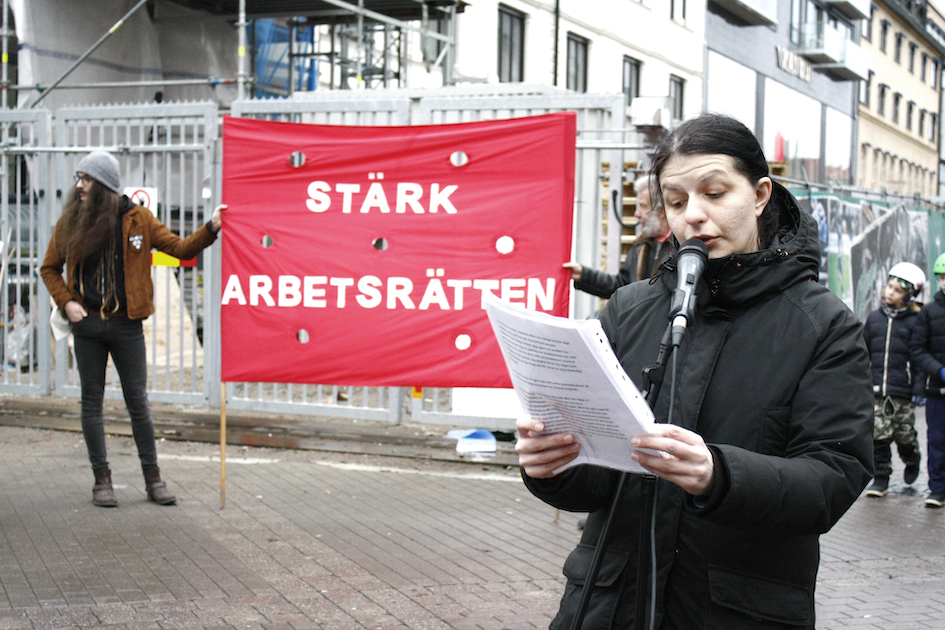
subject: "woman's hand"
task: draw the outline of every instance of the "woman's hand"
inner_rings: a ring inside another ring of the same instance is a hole
[[[218,232],[222,227],[222,211],[229,207],[225,204],[219,204],[214,210],[212,214],[211,221],[211,225],[214,231],[214,232]]]
[[[574,441],[574,436],[569,433],[546,435],[539,435],[545,428],[541,422],[526,416],[518,419],[516,425],[519,435],[515,449],[519,456],[519,462],[528,476],[537,479],[555,477],[555,470],[575,459],[579,451],[580,445]]]
[[[88,316],[88,312],[86,310],[80,303],[74,300],[69,300],[64,307],[64,311],[67,317],[73,324],[81,321]]]
[[[669,457],[648,454],[637,450],[633,452],[632,458],[653,474],[679,486],[692,496],[699,496],[708,494],[712,484],[714,472],[714,464],[712,455],[701,436],[689,430],[670,424],[657,424],[653,434],[631,438],[631,445],[637,448],[644,448],[668,454]]]

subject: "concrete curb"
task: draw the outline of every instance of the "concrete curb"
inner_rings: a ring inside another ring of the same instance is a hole
[[[518,465],[513,442],[498,442],[495,455],[461,454],[456,452],[456,441],[444,436],[452,427],[403,423],[399,425],[320,416],[232,412],[227,410],[227,444],[232,445],[388,456],[506,467]],[[81,432],[78,399],[5,395],[0,397],[0,425]],[[150,403],[157,438],[170,440],[219,443],[220,412],[207,407],[200,408],[165,403]],[[106,400],[104,407],[105,430],[112,435],[131,436],[131,428],[123,401]]]

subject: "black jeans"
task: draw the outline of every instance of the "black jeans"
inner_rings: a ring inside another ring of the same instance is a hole
[[[76,361],[81,382],[81,422],[92,468],[96,470],[108,467],[103,418],[103,406],[107,359],[111,355],[120,378],[124,398],[131,421],[133,434],[142,468],[146,470],[157,466],[155,436],[147,396],[147,369],[145,345],[141,320],[130,320],[124,316],[115,316],[102,319],[97,312],[73,325]]]

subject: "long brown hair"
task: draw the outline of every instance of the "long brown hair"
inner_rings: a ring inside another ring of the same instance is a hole
[[[68,193],[62,215],[55,228],[56,243],[59,255],[65,260],[67,265],[76,265],[71,274],[78,284],[80,294],[84,296],[83,269],[90,265],[96,265],[94,280],[101,288],[103,302],[102,311],[120,308],[116,296],[115,254],[117,225],[120,218],[119,212],[120,196],[93,179],[85,188],[86,198],[82,200],[75,185]]]

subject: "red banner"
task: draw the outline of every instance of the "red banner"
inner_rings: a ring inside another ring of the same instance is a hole
[[[222,266],[222,380],[229,382],[250,381],[385,386],[510,387],[506,368],[480,300],[486,291],[529,309],[568,316],[569,274],[561,265],[570,258],[574,184],[576,117],[572,112],[519,119],[421,127],[361,127],[312,125],[225,118],[223,129],[223,196],[225,203]]]

